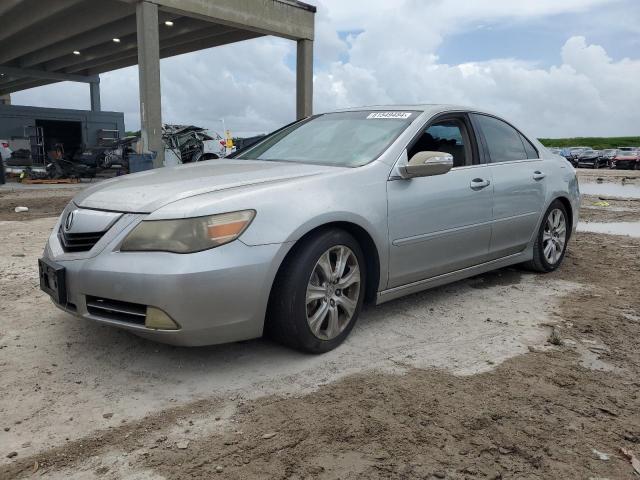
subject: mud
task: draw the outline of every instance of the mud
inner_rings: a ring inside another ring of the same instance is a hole
[[[0,478],[137,478],[141,479],[232,478],[348,479],[353,478],[498,478],[634,479],[630,463],[619,452],[621,446],[640,454],[640,303],[640,239],[581,232],[573,239],[561,270],[541,277],[518,269],[505,269],[367,310],[347,343],[328,358],[296,354],[262,340],[206,349],[181,349],[159,346],[107,328],[85,324],[53,311],[38,290],[32,268],[53,218],[0,224],[0,239],[11,247],[1,254],[0,374],[5,388],[0,399],[0,446],[19,455],[1,462]],[[621,212],[631,221],[640,221],[635,205],[624,203],[582,210],[581,214],[609,223]],[[602,460],[594,451],[607,453],[609,460]],[[617,212],[610,207],[633,209]]]

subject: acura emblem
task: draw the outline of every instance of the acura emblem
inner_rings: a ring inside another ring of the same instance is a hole
[[[69,231],[71,228],[73,223],[74,217],[74,211],[70,211],[67,215],[65,221],[64,227],[65,231]]]

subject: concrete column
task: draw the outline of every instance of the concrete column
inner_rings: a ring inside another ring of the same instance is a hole
[[[90,89],[91,111],[101,111],[100,87],[99,81],[96,82],[92,82],[88,85],[90,85]]]
[[[159,42],[158,17],[158,5],[145,1],[136,4],[137,35],[140,101],[141,125],[141,138],[144,152],[156,152],[157,156],[154,162],[154,168],[162,167],[164,163],[164,149],[162,139],[162,127],[161,104]]]
[[[298,120],[312,114],[313,100],[313,41],[304,39],[297,41],[297,74],[296,97],[296,116]]]
[[[11,103],[11,96],[10,94],[6,94],[4,95],[0,95],[0,104],[10,105]]]

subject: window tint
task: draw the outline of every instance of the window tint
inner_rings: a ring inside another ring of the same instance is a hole
[[[456,167],[473,164],[470,155],[471,150],[469,147],[464,124],[460,121],[456,120],[448,120],[431,124],[424,132],[414,145],[409,148],[408,155],[409,159],[418,152],[423,151],[436,151],[450,153],[454,159],[454,167]]]
[[[534,159],[539,158],[539,156],[536,150],[531,143],[524,136],[520,135],[523,144],[525,149],[526,154],[528,159]]]
[[[479,125],[485,138],[489,152],[491,163],[495,163],[508,161],[528,159],[528,157],[520,135],[516,130],[504,122],[495,118],[483,115],[474,114],[475,119]]]

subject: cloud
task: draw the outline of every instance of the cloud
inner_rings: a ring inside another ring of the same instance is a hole
[[[523,0],[516,2],[505,0],[397,0],[322,0],[317,2],[314,91],[314,109],[319,112],[347,106],[396,103],[454,103],[483,107],[504,115],[536,136],[625,135],[638,134],[640,119],[640,90],[636,85],[640,74],[640,59],[613,60],[602,46],[591,44],[585,36],[573,36],[557,46],[560,60],[557,65],[546,68],[514,58],[496,58],[488,61],[447,64],[438,57],[438,49],[449,36],[466,29],[499,22],[518,22],[525,27],[529,20],[579,12],[614,11],[605,7],[621,4],[624,0]],[[220,130],[222,117],[235,134],[250,134],[269,131],[292,120],[295,115],[295,72],[291,64],[295,54],[295,42],[267,37],[163,60],[161,66],[164,121],[178,123],[193,123]],[[125,112],[127,129],[136,129],[139,124],[137,67],[133,67],[102,75],[103,108]],[[89,101],[88,89],[85,85],[61,84],[14,94],[14,102],[87,109]],[[339,34],[356,31],[351,35]]]
[[[482,107],[503,114],[533,134],[540,136],[629,135],[638,134],[640,111],[627,106],[640,105],[640,90],[637,86],[637,80],[640,76],[640,61],[627,59],[617,62],[611,60],[602,47],[587,44],[584,37],[571,37],[562,48],[562,65],[544,69],[514,59],[500,59],[484,62],[449,65],[439,63],[433,55],[407,51],[402,57],[386,57],[384,68],[363,66],[356,64],[334,64],[326,73],[318,75],[316,81],[316,103],[320,110],[349,106],[376,103],[381,99],[386,103],[452,103]]]

